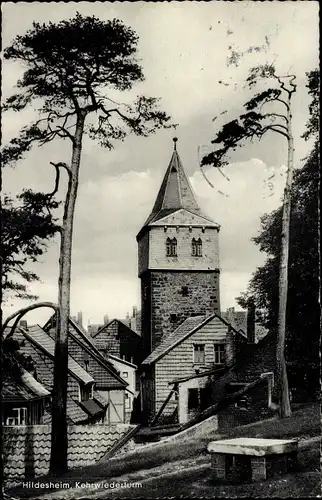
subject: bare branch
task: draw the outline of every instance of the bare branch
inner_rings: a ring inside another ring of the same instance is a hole
[[[63,162],[53,163],[55,162],[50,162],[51,166],[52,165],[56,168],[63,168],[67,171],[69,175],[71,175],[71,171],[70,167],[65,163]]]
[[[278,133],[282,135],[288,139],[289,139],[289,135],[281,130],[275,128],[275,125],[271,125],[264,127],[264,128],[261,135],[263,135],[267,130],[271,130]]]
[[[30,305],[26,307],[19,310],[8,317],[4,322],[2,327],[2,331],[3,333],[8,326],[11,320],[12,320],[17,317],[9,333],[6,337],[7,338],[11,337],[12,336],[17,325],[21,318],[28,312],[35,309],[43,307],[53,308],[56,312],[59,310],[57,305],[51,302],[41,302],[39,303]]]
[[[275,127],[279,127],[287,132],[288,132],[288,128],[285,126],[281,124],[277,123],[276,123],[271,124]]]

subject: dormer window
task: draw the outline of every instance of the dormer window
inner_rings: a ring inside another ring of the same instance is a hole
[[[194,238],[193,237],[191,246],[192,252],[192,256],[201,257],[202,255],[202,241],[200,238],[197,240]]]
[[[166,254],[168,257],[172,257],[177,256],[177,242],[176,238],[171,238],[173,239],[167,238],[166,243]]]
[[[90,384],[82,385],[84,384],[79,384],[79,400],[80,402],[84,401],[88,401],[89,399],[93,399],[94,385],[95,384]]]

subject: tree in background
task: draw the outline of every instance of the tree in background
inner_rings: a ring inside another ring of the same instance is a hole
[[[246,140],[260,139],[269,132],[281,135],[286,138],[288,146],[286,183],[284,193],[281,230],[280,235],[279,255],[278,308],[276,361],[277,365],[277,381],[279,397],[279,409],[281,418],[290,416],[291,412],[285,356],[286,309],[287,305],[288,277],[289,239],[290,224],[291,194],[293,175],[293,169],[294,149],[292,127],[292,98],[296,90],[295,75],[277,75],[273,65],[265,64],[251,69],[247,81],[250,89],[264,81],[270,85],[267,89],[254,95],[255,96],[243,105],[247,112],[241,115],[236,119],[225,124],[211,143],[221,146],[202,159],[202,165],[210,165],[219,168],[228,164],[228,155],[238,147],[244,145]]]
[[[17,84],[19,92],[8,98],[4,108],[19,111],[29,105],[38,106],[39,119],[23,129],[19,137],[12,140],[3,152],[3,162],[7,164],[20,159],[34,144],[43,145],[54,140],[69,140],[71,147],[71,158],[69,164],[64,161],[50,162],[56,170],[55,192],[59,187],[61,168],[67,173],[68,183],[61,233],[59,272],[58,315],[55,348],[55,359],[52,413],[52,441],[50,471],[59,474],[67,471],[67,425],[66,418],[68,346],[67,341],[70,304],[71,256],[74,213],[77,196],[83,139],[85,134],[98,141],[102,146],[112,149],[115,140],[123,140],[130,132],[140,136],[147,136],[160,128],[168,127],[169,117],[158,108],[158,98],[141,96],[129,105],[115,101],[115,93],[129,91],[144,78],[142,68],[137,59],[137,48],[138,38],[133,30],[116,19],[103,22],[94,16],[84,17],[77,13],[75,18],[55,24],[50,22],[46,24],[33,23],[32,29],[22,36],[17,36],[13,42],[4,52],[4,58],[22,63],[26,69],[22,78]]]
[[[15,296],[21,299],[37,299],[37,296],[30,294],[25,283],[30,283],[39,280],[39,277],[33,272],[26,268],[27,262],[36,262],[43,254],[46,250],[50,241],[59,230],[57,222],[51,212],[59,206],[57,202],[47,195],[29,190],[25,190],[14,200],[4,194],[2,206],[2,234],[1,239],[2,247],[1,251],[2,257],[2,289],[6,297],[9,296]]]
[[[302,398],[313,399],[320,391],[319,376],[319,365],[320,312],[319,297],[319,184],[320,178],[319,145],[317,137],[319,126],[319,70],[314,70],[307,74],[309,94],[312,98],[309,108],[310,115],[303,138],[315,140],[312,150],[307,157],[302,168],[295,171],[292,192],[290,227],[289,283],[288,290],[286,344],[286,354],[291,386],[301,392]],[[238,298],[238,302],[242,307],[246,306],[249,296],[254,299],[257,307],[266,313],[262,318],[263,324],[271,330],[275,330],[277,325],[278,303],[278,286],[279,248],[282,214],[282,207],[261,218],[261,233],[252,239],[267,256],[266,262],[255,271],[249,283],[247,291]]]

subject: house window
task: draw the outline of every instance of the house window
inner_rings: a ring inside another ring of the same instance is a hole
[[[225,364],[225,344],[214,344],[214,364],[221,364],[219,365]]]
[[[192,252],[192,256],[194,256],[198,257],[202,256],[202,240],[199,238],[197,241],[194,237],[192,240],[191,248]]]
[[[169,256],[174,257],[172,256],[177,256],[177,242],[176,238],[171,238],[173,239],[167,238],[166,243],[166,255]]]
[[[170,322],[173,323],[177,321],[177,314],[170,314]]]
[[[125,408],[128,409],[130,408],[130,401],[129,394],[125,393]]]
[[[205,345],[203,344],[194,344],[194,363],[197,364],[203,364],[205,361]]]
[[[80,402],[84,401],[88,401],[89,399],[93,399],[94,385],[95,384],[91,384],[90,387],[87,383],[87,385],[79,385],[79,400]]]
[[[128,372],[124,371],[126,372],[122,372],[122,377],[124,378],[128,378]]]
[[[12,417],[8,417],[6,421],[6,425],[26,425],[27,423],[27,408],[23,407],[24,408],[13,408],[12,413],[13,411],[13,415]]]
[[[182,286],[181,291],[182,296],[188,296],[189,292],[188,294],[189,290],[187,286]]]

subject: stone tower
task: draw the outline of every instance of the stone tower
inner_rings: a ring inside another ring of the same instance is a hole
[[[188,317],[192,315],[220,312],[219,283],[219,254],[218,235],[220,226],[202,213],[183,168],[176,146],[177,139],[174,138],[174,150],[151,213],[137,236],[139,276],[141,281],[142,334],[146,356],[160,344],[163,337],[171,332]]]

